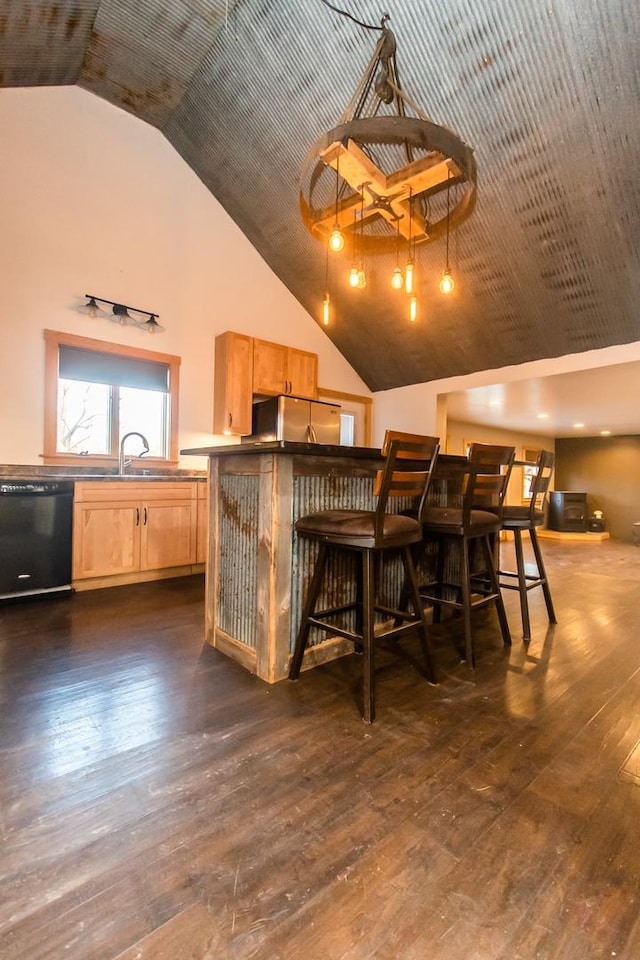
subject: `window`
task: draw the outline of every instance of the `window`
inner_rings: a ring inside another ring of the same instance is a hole
[[[44,462],[98,464],[117,459],[121,438],[130,431],[143,432],[149,443],[149,453],[144,460],[166,465],[178,462],[177,427],[179,368],[180,361],[178,357],[46,330],[45,334],[46,348],[45,441]]]
[[[522,500],[530,500],[532,495],[532,484],[537,472],[537,461],[540,451],[536,449],[527,448],[523,448],[523,459],[524,463],[523,476],[523,489]]]
[[[371,444],[371,420],[372,398],[364,396],[327,389],[320,387],[318,393],[318,399],[340,404],[341,408],[340,417],[340,443],[346,445],[364,446],[368,448]]]
[[[356,417],[355,413],[349,412],[340,414],[340,444],[344,445],[355,446],[355,439]]]

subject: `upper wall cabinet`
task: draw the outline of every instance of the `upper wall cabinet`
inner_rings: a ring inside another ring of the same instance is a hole
[[[313,399],[317,399],[317,377],[318,359],[316,354],[272,342],[255,339],[254,343],[253,360],[253,394],[270,395],[288,394]]]
[[[214,433],[239,436],[250,435],[252,430],[252,404],[254,395],[274,395],[287,394],[317,400],[318,392],[317,379],[318,361],[317,354],[229,331],[219,335],[215,339]]]
[[[253,359],[253,338],[229,331],[219,335],[215,339],[214,427],[212,432],[220,434],[247,435],[251,433],[252,425]]]
[[[305,397],[311,399],[318,399],[318,359],[317,354],[293,348],[287,348],[287,375],[290,388],[287,392],[295,396]]]

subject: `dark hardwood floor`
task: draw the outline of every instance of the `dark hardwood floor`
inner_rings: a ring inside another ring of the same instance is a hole
[[[193,578],[79,594],[70,599],[15,604],[0,610],[1,705],[0,728],[0,957],[4,960],[236,960],[587,960],[640,958],[640,548],[614,543],[580,544],[543,542],[559,623],[549,627],[540,589],[530,593],[533,636],[527,650],[519,639],[518,597],[511,590],[505,598],[515,644],[504,652],[492,609],[476,618],[478,666],[473,674],[457,660],[458,622],[433,628],[441,684],[430,687],[419,673],[419,646],[403,645],[408,657],[382,650],[378,659],[377,723],[367,727],[360,718],[360,664],[354,656],[304,674],[298,683],[268,686],[202,643],[202,580]]]

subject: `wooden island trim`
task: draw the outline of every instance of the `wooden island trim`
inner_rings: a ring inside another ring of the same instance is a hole
[[[250,443],[183,451],[184,455],[209,456],[210,511],[205,602],[206,641],[267,682],[273,683],[287,677],[296,625],[291,619],[297,617],[300,604],[300,585],[293,582],[293,569],[302,566],[305,577],[309,575],[306,547],[302,559],[296,556],[297,545],[293,533],[298,481],[313,484],[316,477],[319,485],[339,483],[346,488],[352,478],[366,484],[370,491],[361,505],[370,506],[374,476],[382,461],[379,449],[359,448],[275,441],[263,443]],[[331,637],[311,646],[305,659],[305,669],[353,651],[350,641]],[[244,567],[241,571],[229,555],[231,549],[243,551]],[[248,499],[251,516],[242,512]],[[253,634],[250,638],[237,635],[244,630]],[[245,497],[239,488],[244,485],[248,488]]]

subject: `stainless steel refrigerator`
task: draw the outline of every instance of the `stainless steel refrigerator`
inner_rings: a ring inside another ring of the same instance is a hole
[[[280,395],[254,404],[253,411],[251,439],[260,441],[279,440],[325,444],[340,444],[340,405],[285,395]]]

